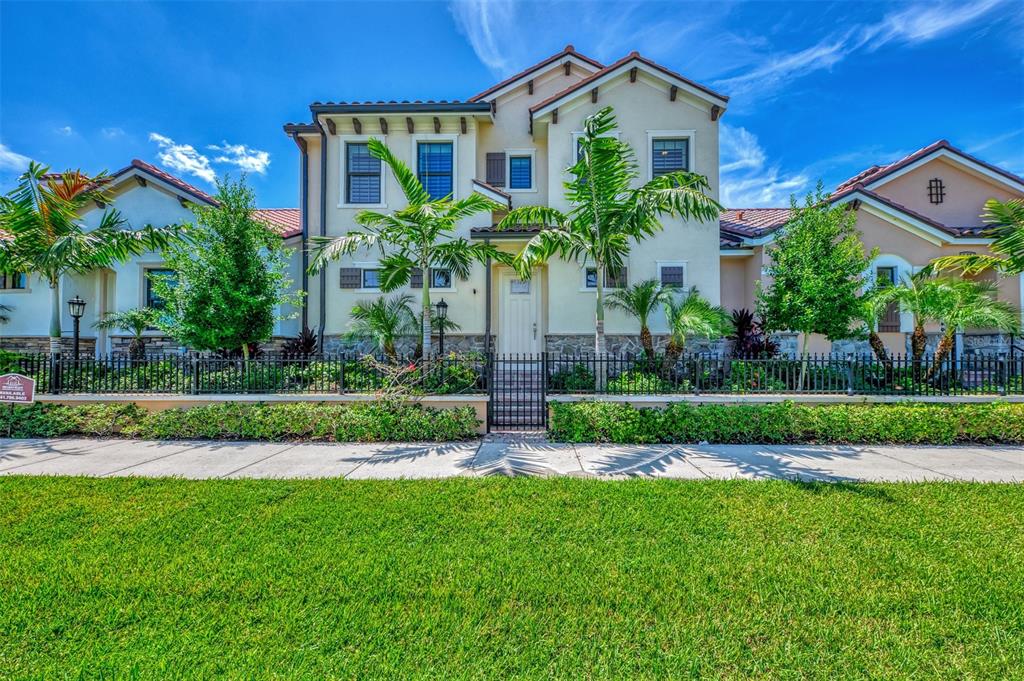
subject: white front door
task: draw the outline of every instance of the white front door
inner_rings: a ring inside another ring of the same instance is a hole
[[[500,275],[500,284],[499,307],[500,311],[498,349],[499,353],[538,353],[541,349],[541,334],[539,314],[539,288],[540,276],[535,276],[529,280],[522,280],[512,271],[503,271]]]

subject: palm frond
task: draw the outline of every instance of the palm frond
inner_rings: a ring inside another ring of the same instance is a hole
[[[313,257],[308,267],[308,273],[313,274],[318,274],[326,267],[329,262],[351,254],[363,248],[371,248],[379,244],[378,234],[361,232],[351,232],[341,237],[311,237],[309,241]]]
[[[429,203],[431,199],[429,194],[423,186],[417,176],[406,164],[396,157],[383,141],[371,137],[368,143],[368,148],[372,156],[380,159],[389,167],[403,191],[408,203],[413,206]]]

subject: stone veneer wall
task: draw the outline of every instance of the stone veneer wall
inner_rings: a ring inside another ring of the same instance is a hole
[[[1012,340],[1011,336],[1007,334],[991,333],[969,333],[958,335],[957,340],[961,355],[980,355],[987,356],[1005,354],[1009,353]],[[833,342],[832,347],[832,352],[840,355],[853,354],[859,356],[866,355],[871,356],[873,352],[867,340],[852,339]],[[934,353],[941,337],[940,333],[927,333],[926,354]],[[899,353],[909,355],[911,351],[910,342],[910,334],[906,334],[905,347]]]
[[[565,334],[549,334],[545,336],[546,352],[565,355],[594,354],[594,334],[583,335]],[[606,346],[609,354],[642,354],[644,351],[638,334],[606,334]],[[687,341],[686,352],[712,353],[718,356],[728,353],[729,341],[722,339],[710,342],[702,339],[691,339]],[[663,352],[670,338],[666,335],[653,335],[653,342],[656,352]]]
[[[486,335],[449,334],[445,333],[445,353],[454,352],[460,354],[485,352]],[[372,344],[366,341],[348,339],[343,336],[324,336],[324,349],[327,354],[352,352],[362,354],[370,354],[373,350]],[[416,338],[402,338],[396,346],[400,355],[410,355],[414,352],[416,345]],[[437,351],[439,339],[435,334],[432,338],[433,350]],[[495,339],[492,335],[492,347]]]
[[[0,349],[23,354],[49,354],[49,336],[0,336]],[[91,356],[95,354],[96,341],[95,337],[80,337],[79,351],[81,356]],[[69,337],[61,337],[61,354],[70,354],[73,350],[73,339]]]

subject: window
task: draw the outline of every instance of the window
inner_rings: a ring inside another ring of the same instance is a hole
[[[929,181],[928,190],[929,199],[932,204],[939,204],[943,203],[944,197],[944,188],[943,181],[939,178],[934,178]]]
[[[576,131],[572,133],[573,143],[573,158],[572,158],[574,165],[579,159],[582,146],[582,141],[585,136],[584,131]],[[612,137],[616,139],[620,139],[618,131],[613,131],[601,136],[604,137]]]
[[[0,289],[7,290],[22,290],[27,288],[27,277],[26,273],[20,272],[0,272]]]
[[[652,177],[657,177],[668,173],[689,170],[689,138],[654,138],[652,142]]]
[[[681,288],[685,287],[686,271],[684,263],[658,263],[658,279],[662,287],[666,287]]]
[[[381,161],[370,154],[368,144],[350,142],[345,144],[346,156],[346,193],[345,202],[351,204],[381,204]]]
[[[364,289],[380,289],[380,270],[376,269],[363,269],[362,272],[361,287]]]
[[[597,289],[597,269],[588,267],[585,271],[585,288],[592,289]]]
[[[626,285],[626,269],[624,266],[620,271],[613,274],[609,271],[605,271],[604,284],[605,289],[624,288]],[[584,289],[597,289],[597,271],[596,267],[587,267],[584,271]]]
[[[430,268],[430,287],[437,289],[450,289],[452,286],[452,276],[450,270],[442,268]]]
[[[441,199],[453,193],[453,142],[418,142],[417,147],[417,161],[418,177],[426,190],[433,200]]]
[[[170,286],[174,286],[176,282],[176,276],[174,270],[158,268],[145,270],[145,306],[154,309],[163,309],[166,305],[166,301],[156,294],[154,287],[154,280],[161,279],[167,281]]]
[[[897,284],[897,268],[890,266],[876,267],[876,283],[880,286],[891,286]]]
[[[533,158],[529,155],[509,155],[509,189],[514,190],[529,190],[533,188],[532,173],[532,165]]]
[[[530,280],[518,279],[510,279],[510,295],[530,295]]]

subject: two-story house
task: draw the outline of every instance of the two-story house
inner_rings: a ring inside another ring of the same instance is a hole
[[[403,207],[403,194],[384,166],[368,154],[367,141],[376,136],[415,171],[433,196],[483,194],[503,207],[492,216],[469,220],[459,227],[459,236],[488,241],[516,253],[535,231],[498,231],[493,228],[505,210],[523,205],[548,205],[568,210],[561,185],[575,156],[585,117],[608,105],[615,110],[620,138],[633,146],[644,179],[665,171],[689,170],[708,176],[713,199],[719,195],[719,122],[729,99],[635,53],[607,66],[568,48],[464,101],[313,103],[311,123],[284,126],[301,151],[301,227],[306,236],[339,236],[355,227],[354,217],[361,209],[394,210]],[[524,281],[504,265],[476,266],[467,281],[456,280],[448,271],[435,270],[413,280],[410,287],[431,286],[434,302],[443,298],[461,331],[450,336],[448,347],[513,353],[592,349],[594,328],[595,272],[589,263],[553,260]],[[720,301],[719,231],[718,224],[667,220],[663,232],[633,248],[625,271],[610,286],[651,278],[682,286],[697,286],[711,301]],[[309,326],[322,329],[326,350],[340,348],[354,302],[380,295],[377,252],[365,251],[331,264],[322,275],[307,277]],[[635,320],[611,310],[606,323],[610,351],[636,348]],[[665,333],[664,319],[655,319],[652,331]]]

